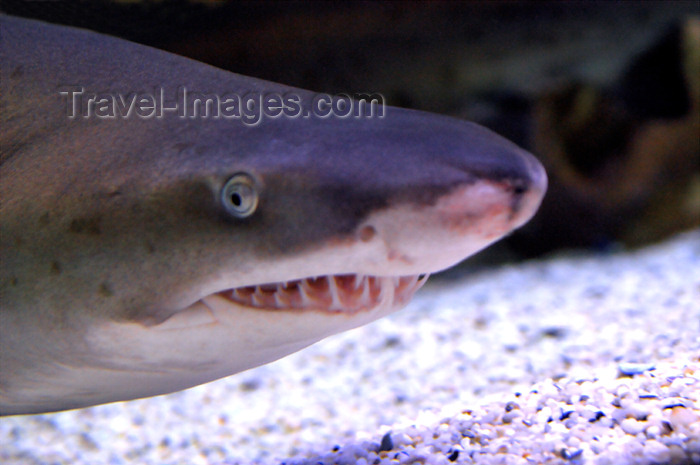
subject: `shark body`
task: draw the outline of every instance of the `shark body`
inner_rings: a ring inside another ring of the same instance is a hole
[[[381,118],[270,117],[254,125],[223,118],[133,115],[121,117],[71,115],[71,92],[118,94],[126,106],[134,93],[191,89],[206,93],[295,95],[312,101],[313,93],[226,72],[182,57],[86,31],[1,16],[0,173],[0,415],[56,411],[173,392],[270,362],[334,333],[364,324],[403,307],[428,274],[452,266],[526,222],[535,212],[546,189],[546,174],[533,156],[495,134],[472,123],[389,106]]]

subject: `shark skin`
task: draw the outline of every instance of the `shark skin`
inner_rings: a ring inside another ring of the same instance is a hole
[[[386,107],[383,116],[352,118],[284,115],[253,122],[242,119],[168,114],[153,117],[148,101],[129,114],[124,114],[137,95],[194,91],[212,95],[296,95],[302,102],[313,101],[315,93],[226,72],[182,57],[88,31],[0,15],[0,259],[0,415],[50,412],[173,392],[268,363],[333,334],[368,323],[403,307],[429,275],[454,265],[527,222],[537,210],[548,182],[540,162],[516,145],[473,123],[406,109]],[[115,95],[113,106],[88,99],[97,95]]]

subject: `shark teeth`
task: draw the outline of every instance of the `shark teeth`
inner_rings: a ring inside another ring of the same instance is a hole
[[[405,304],[422,285],[427,281],[428,275],[419,275],[388,277],[382,277],[354,274],[313,277],[279,283],[271,283],[237,288],[219,293],[223,297],[240,305],[256,308],[274,310],[301,310],[308,309],[321,310],[333,313],[351,313],[373,308],[391,298],[393,304]]]

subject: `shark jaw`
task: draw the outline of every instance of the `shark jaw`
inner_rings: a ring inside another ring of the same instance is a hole
[[[354,313],[375,307],[389,294],[393,295],[394,303],[403,304],[409,301],[413,295],[427,280],[428,274],[397,277],[382,277],[353,274],[314,277],[280,283],[272,283],[255,286],[248,286],[221,292],[218,295],[235,303],[259,309],[276,310],[314,310],[332,313]]]
[[[222,312],[243,308],[257,310],[301,312],[310,311],[326,314],[343,314],[350,317],[361,312],[372,313],[380,307],[388,307],[396,310],[406,305],[417,291],[428,281],[429,273],[424,274],[403,276],[377,276],[357,274],[343,274],[319,276],[280,282],[232,288],[209,295],[187,308],[179,312],[154,328],[163,330],[180,329],[205,324],[212,324],[220,321],[218,317]]]

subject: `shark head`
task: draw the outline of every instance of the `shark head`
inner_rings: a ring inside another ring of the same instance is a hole
[[[3,18],[4,40],[17,41],[11,56],[2,58],[3,94],[3,118],[2,223],[2,302],[0,334],[0,414],[15,414],[61,410],[173,392],[273,361],[334,333],[360,326],[403,307],[431,274],[456,264],[525,223],[536,212],[546,189],[546,175],[535,157],[479,125],[440,116],[389,107],[381,118],[279,118],[251,127],[226,120],[166,119],[68,119],[55,91],[58,83],[77,82],[89,89],[110,84],[126,90],[161,85],[180,75],[187,85],[222,89],[309,93],[228,73],[172,55],[82,31]],[[42,119],[23,107],[28,100],[42,109]],[[102,56],[108,48],[112,61]]]

